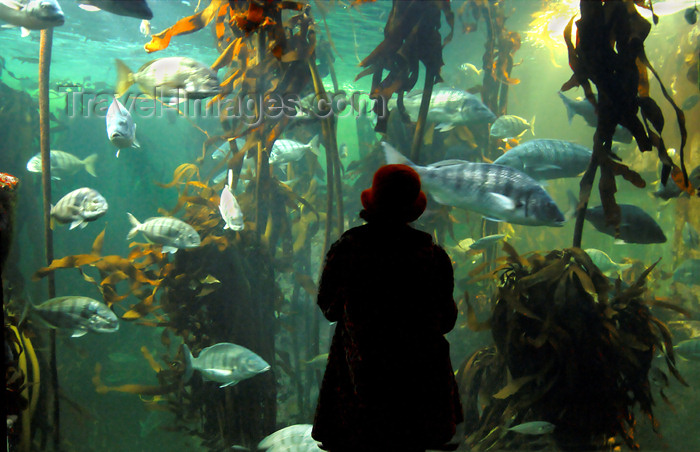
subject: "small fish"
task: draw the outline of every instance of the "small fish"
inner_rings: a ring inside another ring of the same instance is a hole
[[[17,26],[22,28],[22,37],[28,36],[30,30],[38,30],[50,28],[63,25],[65,21],[65,16],[60,6],[56,0],[0,0],[0,20],[8,23],[2,27],[10,27]]]
[[[111,13],[117,15],[137,18],[145,20],[149,20],[153,18],[153,14],[145,0],[79,0],[79,7],[84,10],[93,12],[103,10]]]
[[[696,229],[689,223],[686,221],[682,229],[682,240],[684,244],[687,248],[694,249],[698,249],[700,245],[700,235]]]
[[[538,139],[528,141],[511,149],[497,159],[493,163],[517,169],[537,180],[543,180],[572,177],[576,177],[585,171],[589,163],[592,154],[591,150],[583,146],[565,140],[547,139]]]
[[[458,160],[438,162],[427,166],[420,166],[413,163],[388,144],[383,142],[387,163],[401,163],[411,166],[420,176],[423,188],[439,203],[467,209],[481,214],[493,221],[504,221],[517,224],[532,225],[562,226],[565,221],[564,216],[549,195],[539,183],[522,172],[507,166],[483,163],[474,163]]]
[[[219,208],[221,216],[225,223],[224,229],[230,229],[234,231],[239,231],[244,229],[243,214],[239,204],[233,194],[233,190],[231,187],[233,180],[233,172],[230,168],[228,171],[228,183],[223,189],[220,198]]]
[[[700,361],[700,337],[694,338],[682,341],[675,345],[674,346],[674,352],[683,358],[690,361]]]
[[[700,285],[700,264],[700,259],[688,259],[683,261],[674,272],[672,277],[673,281],[679,282],[688,285]]]
[[[74,331],[72,337],[79,337],[85,335],[88,331],[103,332],[116,332],[119,327],[119,319],[107,305],[91,298],[80,296],[64,296],[50,299],[37,306],[29,305],[30,311],[37,315],[48,327],[56,329],[65,329]]]
[[[70,228],[71,230],[78,226],[82,228],[87,227],[87,222],[96,220],[105,214],[108,209],[108,205],[104,197],[94,189],[83,187],[70,192],[61,198],[55,206],[51,206],[50,215],[57,222],[63,224],[71,222]]]
[[[121,149],[125,148],[134,147],[138,148],[139,146],[135,136],[136,125],[133,120],[130,113],[115,96],[108,110],[106,116],[106,127],[107,135],[111,143],[117,148],[116,156],[118,159]]]
[[[83,169],[94,177],[98,177],[95,171],[95,163],[97,159],[97,154],[93,154],[82,160],[69,153],[57,150],[50,150],[50,164],[51,178],[55,180],[61,180],[61,177],[71,176],[76,173],[81,169]],[[36,154],[27,162],[27,170],[31,172],[41,173],[42,169],[41,154]]]
[[[218,160],[225,157],[230,151],[230,147],[228,141],[226,141],[222,144],[212,153],[211,158],[214,160]],[[245,145],[245,141],[241,138],[236,138],[235,141],[237,146],[239,150]]]
[[[618,272],[630,268],[633,264],[620,264],[614,261],[604,252],[600,250],[592,248],[585,249],[585,251],[589,256],[593,262],[603,273]]]
[[[542,435],[551,433],[555,429],[555,425],[545,421],[534,421],[521,424],[508,428],[508,430],[513,431],[517,433],[529,435]]]
[[[144,223],[140,223],[132,214],[128,213],[127,214],[132,227],[127,236],[127,240],[133,239],[138,232],[141,231],[148,241],[157,244],[163,245],[163,253],[174,253],[181,249],[191,248],[200,246],[201,241],[200,236],[192,226],[176,218],[170,217],[156,217],[147,219]]]
[[[689,8],[684,11],[684,17],[687,22],[687,23],[692,25],[696,23],[697,22],[698,10],[697,6]]]
[[[687,97],[683,102],[681,106],[682,109],[686,111],[691,109],[695,107],[698,103],[700,100],[700,94],[696,93]]]
[[[496,117],[481,100],[478,96],[465,91],[451,88],[441,88],[433,90],[426,121],[433,123],[438,123],[437,129],[443,132],[448,131],[460,124],[473,124],[490,123],[496,120]],[[422,91],[413,91],[404,96],[404,106],[412,121],[417,121],[422,95]],[[396,106],[395,101],[389,100],[389,108]]]
[[[619,239],[626,243],[641,244],[664,243],[667,239],[663,231],[653,218],[642,209],[636,206],[627,204],[619,204],[621,211],[621,218],[619,227],[620,235]],[[586,211],[586,220],[590,222],[597,230],[605,234],[615,237],[615,229],[612,225],[608,225],[602,205],[591,208]]]
[[[220,92],[219,81],[215,72],[206,65],[202,63],[187,57],[165,57],[150,61],[141,66],[137,72],[133,73],[123,61],[116,59],[117,73],[117,97],[121,97],[131,85],[136,84],[142,92],[152,97],[165,97],[182,101],[186,99],[201,99],[216,95]]]
[[[293,140],[280,139],[276,140],[272,148],[269,160],[269,165],[277,165],[300,160],[304,155],[307,149],[317,155],[319,150],[318,144],[319,140],[319,136],[314,136],[308,144],[304,144]]]
[[[573,100],[567,97],[560,91],[558,93],[566,107],[569,124],[571,124],[572,120],[575,115],[580,115],[590,127],[597,127],[597,114],[593,105],[588,100],[579,98],[580,99]],[[627,129],[617,124],[614,135],[614,140],[626,143],[631,143],[633,136]]]
[[[147,37],[151,35],[151,25],[149,20],[145,19],[141,21],[139,28],[140,33],[145,37]]]
[[[474,64],[468,63],[464,63],[459,66],[459,79],[458,81],[460,85],[459,87],[464,89],[468,89],[483,83],[483,69],[478,69]]]
[[[517,138],[523,135],[529,129],[533,136],[535,135],[534,129],[535,117],[529,122],[523,118],[513,115],[502,115],[493,123],[490,129],[490,136],[497,139],[504,139]]]
[[[347,144],[346,143],[342,143],[339,147],[338,149],[338,153],[340,158],[343,159],[347,158],[349,154],[349,149]]]
[[[185,359],[185,366],[184,383],[190,380],[194,370],[200,371],[204,380],[215,381],[221,383],[220,388],[234,385],[243,380],[254,376],[270,369],[270,365],[259,356],[245,347],[231,343],[218,343],[202,350],[197,358],[193,357],[187,345],[183,343],[183,351]]]
[[[319,447],[317,442],[311,437],[312,425],[308,424],[296,424],[281,429],[269,435],[261,440],[257,447],[260,450],[266,450],[269,452],[278,452],[282,451],[295,452],[310,452],[323,451]]]
[[[504,234],[494,234],[487,236],[483,237],[475,241],[469,245],[469,248],[473,250],[484,250],[496,243],[503,240],[507,236]]]

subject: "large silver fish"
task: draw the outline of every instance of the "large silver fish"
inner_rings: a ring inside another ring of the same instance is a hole
[[[176,218],[170,217],[156,217],[147,219],[144,223],[140,223],[131,213],[127,213],[130,222],[132,227],[127,236],[127,240],[133,239],[140,230],[149,242],[163,245],[163,253],[175,253],[180,249],[191,248],[199,246],[201,242],[200,236],[192,226]]]
[[[202,350],[197,358],[193,357],[187,345],[183,343],[183,351],[185,359],[185,367],[184,382],[189,381],[195,369],[202,374],[203,379],[222,383],[220,387],[232,386],[243,380],[254,376],[270,369],[270,365],[259,356],[245,347],[231,343],[218,343]]]
[[[153,18],[153,14],[145,0],[79,0],[79,4],[80,8],[89,11],[96,11],[103,10],[111,13],[117,15],[149,20]]]
[[[107,135],[110,141],[117,149],[116,156],[119,158],[120,150],[124,148],[135,147],[139,147],[135,137],[136,126],[130,113],[119,100],[115,97],[106,114],[106,127]]]
[[[83,187],[70,192],[61,198],[55,205],[51,207],[50,215],[57,222],[63,224],[71,222],[70,229],[73,229],[78,226],[82,228],[87,227],[87,222],[95,220],[104,215],[108,209],[108,205],[104,197],[95,190],[91,188]]]
[[[56,0],[0,0],[0,21],[6,22],[12,26],[18,26],[28,30],[37,30],[50,28],[63,25],[65,21],[64,13]],[[29,33],[23,30],[23,36]]]
[[[281,139],[276,140],[272,148],[269,160],[269,165],[280,165],[286,163],[300,160],[304,155],[307,149],[318,155],[318,143],[319,139],[318,136],[314,136],[309,143],[305,144],[293,140]]]
[[[608,254],[603,251],[592,248],[584,249],[599,270],[605,274],[610,274],[625,270],[631,267],[632,263],[622,264],[618,263],[612,260]]]
[[[136,84],[142,92],[153,97],[159,97],[174,98],[182,100],[186,97],[190,99],[201,99],[216,95],[220,92],[219,81],[215,72],[208,66],[200,62],[187,57],[165,57],[145,63],[135,74],[122,60],[116,59],[117,71],[117,96],[120,97],[128,90],[131,85]]]
[[[55,180],[59,180],[63,177],[72,175],[83,169],[91,175],[97,177],[95,170],[95,163],[97,159],[97,154],[93,154],[82,160],[69,153],[57,150],[50,150],[50,164],[51,178]],[[31,172],[41,173],[42,169],[41,154],[36,154],[27,162],[27,170]]]
[[[590,127],[597,127],[597,114],[593,105],[588,100],[579,98],[575,100],[569,98],[560,91],[558,93],[566,108],[569,124],[571,124],[572,120],[575,115],[580,115]],[[616,127],[614,135],[614,140],[626,143],[631,143],[633,137],[630,131],[618,124]]]
[[[268,452],[279,452],[283,451],[290,452],[310,452],[323,451],[319,447],[317,442],[311,436],[312,424],[296,424],[281,429],[269,435],[261,440],[257,447],[260,450],[265,450]]]
[[[508,428],[508,430],[518,433],[522,434],[531,435],[542,435],[547,434],[552,432],[556,427],[555,425],[545,421],[534,421],[521,424]]]
[[[550,196],[538,182],[521,172],[507,166],[483,163],[474,163],[457,160],[440,162],[427,166],[416,165],[386,143],[382,143],[388,164],[401,163],[411,166],[420,175],[422,186],[439,203],[463,208],[477,212],[494,221],[504,221],[517,224],[532,225],[562,226],[565,221],[564,216]]]
[[[521,144],[511,149],[496,159],[493,163],[507,166],[520,170],[536,180],[542,180],[572,177],[576,177],[585,171],[589,163],[592,154],[591,150],[583,146],[568,141],[552,139],[534,139]]]
[[[646,244],[657,243],[664,243],[667,239],[663,231],[653,218],[642,209],[636,206],[627,204],[619,204],[621,211],[621,218],[619,227],[620,235],[619,239],[626,243]],[[615,228],[608,224],[603,209],[602,205],[587,209],[586,214],[586,220],[590,222],[597,230],[608,235],[615,237]]]
[[[480,99],[479,97],[462,90],[450,88],[439,88],[432,91],[429,109],[427,116],[427,121],[438,124],[437,129],[441,131],[447,131],[459,124],[468,124],[489,123],[495,121],[496,117]],[[422,98],[422,91],[413,91],[404,96],[404,106],[412,121],[417,120]],[[395,106],[395,101],[389,101],[389,107]]]
[[[37,306],[30,306],[30,310],[42,320],[49,328],[73,330],[73,337],[79,337],[85,335],[88,331],[103,332],[116,332],[119,327],[119,319],[107,305],[91,298],[80,296],[65,296],[50,299]]]

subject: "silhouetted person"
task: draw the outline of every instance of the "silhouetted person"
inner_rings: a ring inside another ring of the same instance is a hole
[[[408,225],[422,214],[426,206],[426,198],[420,187],[420,178],[413,169],[405,165],[385,165],[375,173],[371,189],[363,191],[361,198],[364,209],[360,214],[367,224],[347,230],[328,252],[319,288],[318,304],[328,320],[337,323],[319,396],[312,436],[332,452],[359,452],[372,451],[411,452],[440,447],[451,439],[462,416],[457,387],[449,355],[449,345],[443,335],[452,329],[456,321],[457,309],[453,299],[453,272],[450,259],[443,249],[434,243],[431,236]]]

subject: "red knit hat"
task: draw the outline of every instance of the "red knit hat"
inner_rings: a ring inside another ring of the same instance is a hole
[[[380,167],[374,175],[372,187],[363,191],[361,195],[361,201],[364,208],[372,217],[385,219],[408,223],[415,221],[424,212],[427,202],[425,194],[421,190],[420,177],[417,172],[407,165],[399,164],[391,164]]]

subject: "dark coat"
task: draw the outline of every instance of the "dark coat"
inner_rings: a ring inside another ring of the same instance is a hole
[[[444,250],[433,242],[430,235],[405,225],[391,226],[370,223],[347,231],[329,250],[319,286],[318,304],[328,320],[337,323],[320,392],[312,436],[329,448],[363,451],[376,449],[397,450],[408,445],[417,450],[439,446],[449,441],[462,417],[457,387],[449,355],[449,345],[443,335],[452,329],[456,321],[457,309],[452,296],[454,283],[451,262]]]

